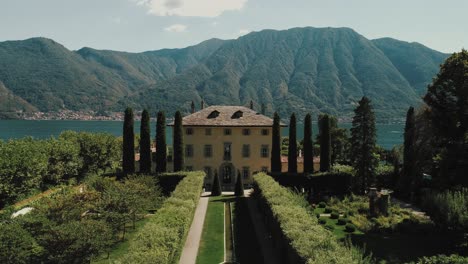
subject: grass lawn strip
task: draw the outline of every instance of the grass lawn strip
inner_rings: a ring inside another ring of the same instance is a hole
[[[218,197],[210,197],[204,223],[202,236],[201,238],[200,245],[196,262],[198,264],[214,264],[223,262],[224,256],[224,201],[228,198],[225,196]]]

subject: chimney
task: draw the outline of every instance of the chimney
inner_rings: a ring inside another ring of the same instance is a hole
[[[254,110],[254,107],[252,99],[250,102],[250,109]]]
[[[191,103],[191,113],[193,114],[195,111],[195,105],[193,100]]]
[[[202,100],[201,103],[201,110],[204,109],[204,100]]]
[[[264,115],[265,115],[265,105],[263,102],[261,105],[261,114]]]

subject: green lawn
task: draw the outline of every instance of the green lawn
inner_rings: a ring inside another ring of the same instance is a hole
[[[356,235],[360,234],[364,234],[362,232],[356,229],[356,231],[352,233],[346,232],[345,229],[345,225],[338,225],[338,219],[332,219],[329,217],[321,217],[321,219],[325,219],[326,220],[326,224],[322,225],[325,229],[325,226],[332,226],[333,228],[332,230],[328,229],[339,239],[343,239],[352,234]],[[323,214],[324,212],[324,208],[315,208],[314,210],[314,214],[318,214],[316,213]]]
[[[206,214],[200,245],[196,262],[198,264],[214,264],[224,262],[224,202],[233,200],[232,196],[220,196],[218,197],[210,197]]]
[[[115,244],[111,250],[108,259],[107,254],[103,254],[91,262],[97,264],[112,263],[122,256],[128,252],[129,245],[133,238],[138,232],[138,230],[142,228],[149,220],[151,216],[149,216],[140,220],[136,222],[134,230],[131,222],[126,224],[127,229],[124,241]]]

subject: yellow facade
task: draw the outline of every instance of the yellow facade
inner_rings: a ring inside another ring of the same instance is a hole
[[[256,172],[270,170],[271,140],[272,127],[196,127],[184,126],[184,144],[185,166],[186,170],[203,170],[207,171],[207,177],[205,181],[205,185],[207,189],[211,188],[214,173],[217,172],[222,186],[224,190],[229,190],[234,188],[235,180],[239,172],[243,178],[244,184],[248,185],[252,183],[252,175]],[[208,150],[205,150],[211,146],[211,157]],[[248,154],[245,148],[249,149]]]

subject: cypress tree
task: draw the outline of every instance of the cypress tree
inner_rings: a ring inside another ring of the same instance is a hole
[[[290,121],[289,132],[289,136],[288,157],[288,172],[291,173],[297,173],[297,149],[296,128],[296,118],[294,112],[291,116]]]
[[[331,165],[331,137],[330,124],[330,120],[329,116],[326,114],[319,120],[320,126],[320,171],[323,172],[330,171]]]
[[[165,114],[163,111],[159,111],[157,115],[156,134],[156,170],[158,173],[162,173],[167,171],[167,157],[166,134],[166,121]]]
[[[174,163],[174,172],[182,171],[183,169],[184,164],[183,141],[183,133],[182,116],[179,110],[175,114],[174,128],[173,135],[173,147]]]
[[[313,165],[313,152],[312,131],[312,125],[311,116],[312,115],[308,114],[305,116],[304,125],[304,138],[303,142],[304,156],[304,173],[305,175],[313,173],[314,168]]]
[[[145,108],[142,113],[141,119],[140,136],[140,172],[143,173],[150,173],[151,171],[151,148],[150,125],[150,117],[148,112]]]
[[[132,108],[126,108],[124,117],[123,134],[123,163],[122,165],[124,174],[135,173],[135,160],[134,125],[134,121],[133,112]]]
[[[240,172],[238,169],[237,179],[236,177],[235,194],[237,196],[244,196],[244,189],[243,180]]]
[[[220,181],[219,178],[217,171],[215,170],[213,182],[211,193],[211,196],[220,196],[222,194]]]
[[[271,161],[271,172],[274,173],[281,173],[281,135],[280,118],[277,112],[275,112],[274,115],[272,133],[272,140]]]
[[[415,121],[414,108],[410,107],[407,113],[405,126],[404,137],[403,167],[402,175],[401,175],[399,183],[399,191],[406,195],[410,192],[413,182],[415,170],[414,171],[415,155],[414,145],[415,137],[414,131],[415,125]]]
[[[367,188],[375,184],[375,171],[378,164],[378,160],[375,154],[376,146],[376,139],[375,116],[370,101],[367,97],[363,97],[359,102],[359,104],[354,111],[355,115],[353,118],[351,132],[351,161],[356,172],[355,182],[354,186],[356,191],[363,194]]]

